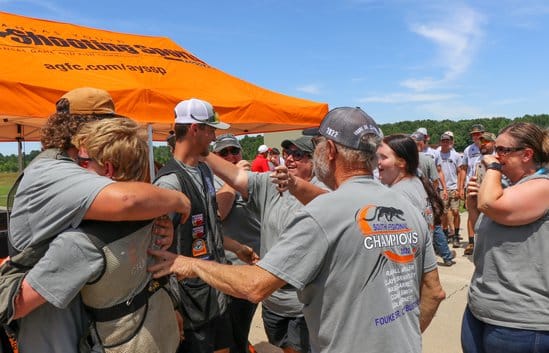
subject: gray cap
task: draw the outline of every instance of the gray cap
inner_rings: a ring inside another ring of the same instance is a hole
[[[484,132],[485,130],[484,126],[481,124],[473,124],[471,128],[470,134],[481,132]]]
[[[453,136],[451,136],[451,135],[447,133],[443,133],[440,138],[440,140],[453,140]]]
[[[424,142],[426,138],[426,136],[420,132],[417,132],[417,131],[410,135],[410,136],[414,141],[419,142]]]
[[[311,155],[314,151],[314,147],[312,141],[312,136],[302,136],[294,140],[287,139],[287,140],[282,141],[281,146],[285,149],[289,148],[292,145],[294,145],[299,149],[304,152],[311,153]]]
[[[238,140],[234,135],[230,134],[223,134],[219,136],[218,136],[214,142],[212,148],[213,152],[218,152],[228,147],[235,147],[241,149],[241,146]]]
[[[371,149],[366,136],[373,135],[383,139],[383,133],[374,120],[374,119],[361,109],[357,107],[338,107],[329,111],[322,121],[319,128],[314,128],[303,130],[303,135],[321,135],[340,144],[349,148],[357,150],[370,151]]]

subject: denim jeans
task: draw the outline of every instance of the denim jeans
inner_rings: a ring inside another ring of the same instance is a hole
[[[475,318],[467,307],[465,311],[462,323],[461,340],[462,348],[464,353],[490,353],[494,352],[501,353],[534,353],[549,352],[549,331],[540,331],[516,329],[505,327],[487,324]]]
[[[446,236],[443,231],[441,224],[434,226],[433,239],[433,243],[435,251],[444,261],[448,261],[452,260],[452,255],[448,245]]]

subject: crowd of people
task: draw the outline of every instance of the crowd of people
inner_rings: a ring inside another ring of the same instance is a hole
[[[513,123],[495,135],[477,123],[470,128],[472,143],[461,154],[453,148],[454,134],[450,131],[441,134],[439,147],[431,146],[427,129],[385,136],[373,118],[359,108],[341,107],[330,110],[317,128],[305,129],[301,137],[283,140],[280,147],[259,146],[255,160],[244,161],[239,138],[229,133],[216,133],[229,128],[209,102],[194,98],[176,104],[173,134],[167,139],[173,157],[152,177],[149,173],[149,151],[145,132],[131,118],[118,115],[109,93],[95,88],[76,88],[61,97],[41,133],[43,151],[25,170],[17,183],[9,223],[9,256],[0,267],[1,309],[3,344],[6,336],[19,352],[152,352],[247,353],[255,351],[248,341],[250,326],[259,302],[267,340],[287,353],[330,352],[422,352],[421,338],[445,296],[436,266],[454,266],[455,248],[460,247],[460,202],[464,200],[468,213],[466,255],[471,255],[475,266],[462,323],[461,339],[464,352],[549,352],[549,131],[530,123]]]

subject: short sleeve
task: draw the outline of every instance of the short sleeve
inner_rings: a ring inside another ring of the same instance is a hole
[[[102,254],[84,233],[76,231],[66,231],[55,238],[51,243],[47,252],[29,272],[26,279],[30,286],[49,302],[60,309],[66,308],[86,283],[96,278],[101,272],[104,264]]]
[[[312,282],[319,272],[328,251],[328,240],[325,232],[313,218],[304,209],[297,212],[295,218],[283,232],[280,240],[266,255],[263,259],[258,262],[258,266],[264,269],[300,290],[304,288],[308,283]]]

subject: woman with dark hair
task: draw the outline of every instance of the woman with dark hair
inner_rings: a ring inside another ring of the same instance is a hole
[[[481,162],[487,170],[479,186],[474,176],[468,183],[468,204],[477,206],[480,214],[475,226],[477,237],[473,257],[475,268],[469,289],[467,306],[463,317],[461,339],[464,353],[499,352],[507,353],[538,352],[549,352],[549,178],[547,169],[549,161],[549,132],[531,123],[518,122],[505,127],[495,141],[495,155],[484,155]],[[501,181],[505,175],[511,184],[504,189]]]
[[[420,211],[424,217],[432,233],[434,229],[434,224],[440,224],[440,219],[443,212],[443,205],[442,201],[432,185],[427,179],[426,176],[418,175],[419,155],[415,141],[407,135],[401,134],[393,134],[385,137],[382,142],[377,151],[379,178],[382,183],[406,196]],[[452,260],[455,256],[455,251],[450,251],[445,240],[441,242],[433,241],[436,252],[444,259],[444,265],[449,266],[453,264]]]

